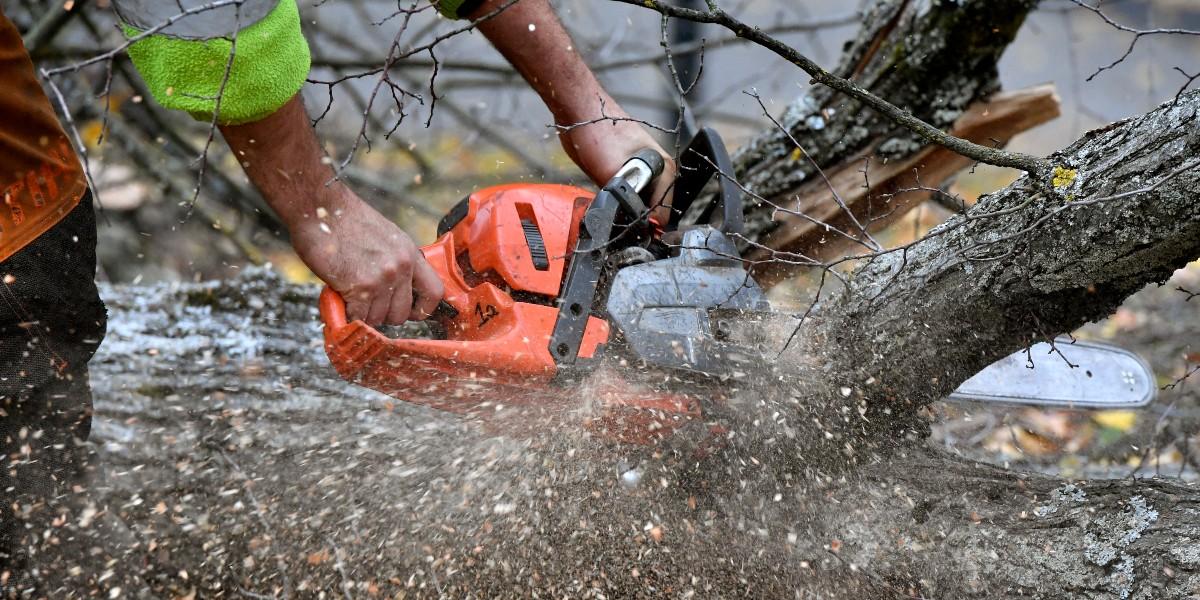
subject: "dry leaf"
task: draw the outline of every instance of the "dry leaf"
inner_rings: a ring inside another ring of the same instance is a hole
[[[656,525],[649,530],[649,534],[652,540],[657,543],[661,543],[663,538],[664,534],[662,527]]]
[[[1059,445],[1052,440],[1046,437],[1022,427],[1013,427],[1011,430],[1016,439],[1021,451],[1028,454],[1039,456],[1056,453],[1060,451]]]
[[[1092,419],[1099,425],[1121,431],[1126,432],[1133,428],[1137,421],[1137,413],[1131,410],[1107,410],[1097,412],[1092,415]]]

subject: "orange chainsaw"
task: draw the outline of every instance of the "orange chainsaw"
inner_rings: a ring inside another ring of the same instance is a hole
[[[710,321],[710,309],[767,311],[764,293],[747,273],[729,236],[742,228],[742,193],[729,179],[718,178],[716,199],[705,206],[691,206],[717,172],[732,173],[730,158],[716,131],[701,129],[681,155],[669,222],[658,224],[642,196],[663,169],[662,155],[648,148],[636,153],[598,193],[563,184],[505,184],[477,191],[456,205],[439,223],[437,240],[421,250],[444,283],[445,297],[432,317],[436,338],[392,338],[360,321],[348,322],[342,297],[327,287],[319,298],[327,353],[336,370],[348,380],[406,401],[462,414],[498,404],[563,402],[559,383],[579,378],[605,356],[718,377],[731,375],[756,353],[722,338]],[[648,443],[701,416],[699,401],[681,393],[624,387],[600,392],[608,400],[596,422],[621,441]]]
[[[445,296],[431,320],[434,338],[390,337],[361,321],[347,321],[343,298],[327,287],[320,296],[326,351],[334,367],[346,379],[405,401],[466,415],[503,404],[567,405],[560,383],[577,380],[605,357],[716,382],[740,377],[771,361],[765,342],[736,326],[771,312],[764,292],[746,270],[731,237],[742,231],[742,191],[725,174],[734,173],[729,156],[717,132],[703,127],[680,154],[669,222],[657,223],[642,196],[663,169],[663,157],[649,148],[636,153],[596,194],[578,187],[548,184],[510,184],[482,189],[459,202],[439,223],[437,240],[421,250],[445,285]],[[1040,365],[1037,376],[1013,356],[981,372],[951,396],[971,400],[1111,408],[1143,405],[1153,397],[1153,375],[1138,357],[1110,346],[1058,344],[1089,366],[1086,377],[1059,365]],[[695,397],[663,389],[625,385],[596,393],[605,400],[600,416],[588,421],[619,441],[648,444],[701,417],[701,405]],[[715,193],[703,193],[716,176]]]

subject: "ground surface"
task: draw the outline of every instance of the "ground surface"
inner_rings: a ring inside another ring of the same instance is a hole
[[[1138,353],[1151,364],[1161,388],[1155,403],[1139,411],[1066,411],[943,404],[937,408],[943,422],[934,429],[934,439],[971,458],[1071,477],[1180,476],[1188,480],[1197,480],[1200,454],[1200,372],[1194,371],[1200,364],[1200,298],[1189,293],[1200,289],[1200,263],[1194,263],[1161,286],[1152,286],[1129,298],[1110,319],[1089,325],[1076,333],[1077,337],[1111,342]]]
[[[724,491],[685,489],[673,474],[648,468],[635,487],[621,482],[626,455],[603,446],[576,426],[576,411],[531,421],[535,436],[495,437],[485,427],[399,403],[340,381],[324,358],[315,309],[316,289],[284,285],[273,274],[257,271],[235,282],[105,289],[112,316],[107,342],[93,363],[98,418],[94,436],[109,471],[104,495],[143,544],[139,556],[156,590],[175,597],[234,597],[595,596],[794,596],[799,588],[824,590],[822,597],[872,596],[860,583],[821,581],[842,566],[832,553],[810,503],[823,501],[820,492],[787,490],[761,497],[738,494],[738,475],[759,465],[755,456],[739,457]],[[972,457],[1067,474],[1121,474],[1157,429],[1162,453],[1187,447],[1170,443],[1194,421],[1195,396],[1174,389],[1130,424],[1093,415],[958,407],[941,409],[953,418],[935,431],[935,441]],[[1183,272],[1171,285],[1136,295],[1116,318],[1089,330],[1096,337],[1111,337],[1147,356],[1164,379],[1182,374],[1200,316],[1200,303],[1173,288],[1198,288],[1194,272]],[[572,392],[580,408],[589,400],[586,386]],[[1187,461],[1162,462],[1171,474]]]

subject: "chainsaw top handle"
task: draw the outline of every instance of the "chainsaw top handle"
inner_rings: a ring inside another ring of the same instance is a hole
[[[627,180],[636,192],[640,193],[645,190],[649,183],[661,175],[665,167],[665,162],[662,155],[656,150],[649,148],[643,148],[630,157],[614,176]]]
[[[610,190],[623,183],[627,184],[633,190],[634,194],[618,194],[618,198],[621,209],[631,219],[636,221],[647,217],[649,212],[644,201],[640,195],[649,188],[650,183],[661,175],[665,167],[665,162],[662,155],[656,150],[649,148],[643,148],[628,159],[603,189]]]
[[[721,207],[719,230],[725,233],[740,233],[743,229],[743,199],[741,191],[732,179],[734,171],[730,157],[719,134],[711,128],[705,127],[700,129],[680,155],[678,161],[678,173],[675,181],[671,215],[665,231],[674,231],[680,228],[683,218],[714,175],[718,178],[718,195],[700,210],[696,220],[697,224],[712,224],[716,208]]]

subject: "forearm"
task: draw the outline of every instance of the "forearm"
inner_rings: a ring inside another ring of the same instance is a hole
[[[340,181],[332,181],[334,174],[311,126],[300,95],[298,94],[276,111],[263,119],[246,124],[221,126],[221,132],[252,182],[290,230],[321,219],[320,207],[328,214],[334,214],[352,195]]]
[[[553,115],[564,150],[595,183],[602,185],[615,173],[628,157],[643,148],[653,148],[668,157],[639,121],[632,120],[601,86],[574,46],[570,37],[547,0],[519,0],[491,18],[478,23],[480,30],[538,93]],[[652,205],[665,205],[670,182],[674,179],[674,164],[668,160],[666,170],[650,194]],[[478,19],[504,6],[507,0],[488,0],[467,16]]]
[[[479,29],[539,94],[559,125],[568,125],[591,121],[605,117],[627,118],[627,116],[601,86],[576,49],[570,37],[547,0],[520,0],[492,18],[480,23]],[[478,18],[504,5],[505,0],[488,0],[471,15]]]
[[[420,319],[430,315],[443,295],[443,285],[411,239],[391,221],[379,214],[339,181],[333,181],[334,172],[313,131],[299,95],[295,96],[278,110],[257,122],[221,126],[223,135],[249,177],[289,229],[296,252],[316,274],[346,299],[349,317],[367,320],[368,324],[401,323],[411,317]]]
[[[443,295],[443,285],[409,236],[334,178],[334,172],[312,128],[299,93],[309,69],[309,51],[301,32],[296,0],[239,0],[235,6],[213,7],[210,18],[170,27],[133,44],[128,51],[154,95],[164,106],[185,110],[204,121],[216,120],[228,144],[249,177],[288,228],[295,251],[310,269],[346,300],[348,315],[373,325],[429,316]],[[182,4],[116,0],[127,34],[135,35],[178,13]]]

